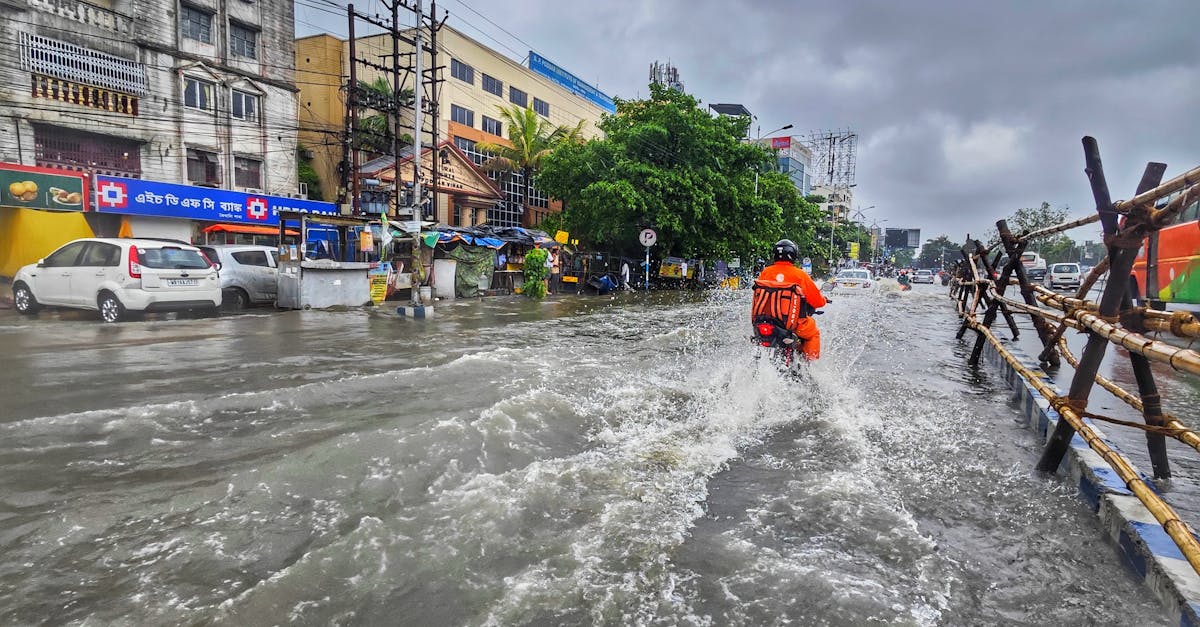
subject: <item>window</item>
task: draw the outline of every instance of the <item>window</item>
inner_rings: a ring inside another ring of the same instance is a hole
[[[452,77],[473,85],[474,81],[474,69],[470,66],[455,59],[451,59],[451,73]]]
[[[482,74],[482,86],[484,90],[497,96],[503,97],[503,82],[485,73],[486,74]]]
[[[92,242],[84,253],[78,265],[85,266],[114,267],[119,265],[122,250],[119,246],[103,242]]]
[[[213,110],[214,106],[214,84],[210,82],[195,78],[189,77],[184,77],[184,103],[186,107],[191,108],[209,111]]]
[[[236,262],[242,265],[265,267],[271,267],[268,261],[267,252],[260,250],[232,252],[231,256]]]
[[[253,122],[258,122],[258,96],[253,94],[236,90],[232,90],[232,99],[231,114],[235,118]]]
[[[535,112],[545,117],[549,117],[549,104],[535,97],[533,100],[533,107]]]
[[[233,55],[253,59],[257,59],[256,48],[257,31],[231,22],[230,27],[230,50]]]
[[[502,134],[502,126],[501,122],[486,116],[482,116],[482,130],[486,133],[498,136]]]
[[[161,248],[138,248],[139,264],[144,267],[158,269],[203,269],[211,267],[208,260],[196,249],[187,249],[171,246],[165,246]]]
[[[212,17],[211,13],[184,5],[181,9],[180,18],[182,35],[187,38],[207,43],[212,43],[212,35],[211,31]]]
[[[88,242],[84,241],[77,241],[69,244],[59,249],[44,259],[44,267],[68,267],[77,265],[77,261],[82,251]]]
[[[474,119],[474,112],[468,109],[452,104],[451,107],[451,120],[458,123],[473,127]]]
[[[523,108],[528,107],[528,95],[523,91],[512,86],[509,87],[509,101]]]
[[[218,154],[190,148],[187,151],[187,172],[188,180],[193,183],[219,185],[221,181]]]
[[[234,161],[235,171],[235,185],[239,187],[252,188],[261,188],[261,160],[239,157],[235,157]]]

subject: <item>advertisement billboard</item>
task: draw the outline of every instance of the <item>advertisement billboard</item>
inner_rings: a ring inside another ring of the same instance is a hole
[[[615,113],[616,109],[612,98],[538,54],[530,50],[529,57],[529,69],[542,75],[571,92],[599,106],[610,113]]]
[[[789,149],[791,145],[791,136],[786,136],[784,137],[779,137],[771,138],[771,149]]]
[[[137,215],[273,226],[279,225],[279,212],[284,211],[335,216],[340,214],[335,204],[323,202],[186,185],[173,184],[110,176],[97,175],[95,211],[127,215]]]
[[[86,193],[86,175],[67,171],[5,163],[0,163],[0,206],[60,211],[87,211],[88,199]]]
[[[910,229],[888,228],[885,232],[884,246],[889,249],[906,248],[916,249],[920,247],[920,229]]]

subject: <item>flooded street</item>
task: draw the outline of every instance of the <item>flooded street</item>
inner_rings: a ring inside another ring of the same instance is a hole
[[[995,369],[964,367],[972,345],[955,340],[958,322],[945,289],[921,286],[912,292],[838,298],[819,319],[824,351],[807,385],[783,377],[746,342],[749,291],[556,298],[540,303],[518,297],[439,303],[435,319],[414,322],[383,311],[254,313],[210,319],[105,324],[67,316],[0,317],[0,473],[0,624],[618,625],[1012,625],[1167,625],[1163,607],[1133,578],[1070,482],[1032,473],[1041,448],[1007,403],[1008,387]]]

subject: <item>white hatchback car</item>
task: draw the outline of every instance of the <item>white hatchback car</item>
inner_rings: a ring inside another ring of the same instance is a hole
[[[86,238],[67,243],[37,263],[24,266],[15,275],[12,288],[15,308],[22,314],[35,314],[42,305],[97,310],[105,322],[116,322],[126,317],[126,312],[196,311],[215,312],[223,302],[217,270],[196,246],[164,240],[113,238]]]
[[[869,271],[864,269],[844,269],[826,283],[826,291],[839,294],[865,293],[873,288],[874,284]]]

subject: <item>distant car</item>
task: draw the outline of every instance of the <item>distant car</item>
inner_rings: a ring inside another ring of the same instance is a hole
[[[36,263],[24,266],[14,276],[12,289],[15,308],[19,313],[33,315],[43,306],[51,306],[97,310],[104,322],[116,322],[125,318],[128,312],[194,311],[215,312],[222,303],[217,270],[196,247],[186,244],[160,240],[121,238],[87,238],[69,242]]]
[[[226,306],[234,310],[241,310],[253,303],[272,303],[276,300],[277,286],[278,251],[274,247],[255,245],[232,245],[199,245],[198,248],[213,262],[219,264],[220,285]]]
[[[927,269],[916,270],[918,271],[911,277],[911,283],[923,283],[934,284],[935,280],[933,272]]]
[[[1052,289],[1077,289],[1080,287],[1082,272],[1079,263],[1056,263],[1051,266],[1044,280],[1046,286]]]
[[[868,270],[862,269],[843,269],[825,284],[826,291],[837,293],[862,293],[871,290],[875,285]]]

